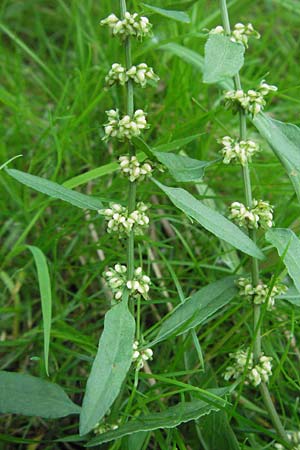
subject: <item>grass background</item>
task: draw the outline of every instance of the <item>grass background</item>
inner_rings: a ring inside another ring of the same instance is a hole
[[[121,89],[103,90],[104,78],[111,64],[123,61],[123,52],[118,40],[109,38],[107,29],[100,28],[99,20],[112,12],[118,13],[118,2],[87,0],[2,0],[0,7],[0,84],[1,120],[0,165],[13,156],[23,154],[10,166],[62,183],[78,175],[111,162],[126,151],[126,145],[114,142],[108,145],[101,141],[105,110],[116,107],[123,108],[125,92]],[[1,369],[26,372],[45,378],[40,300],[36,273],[32,258],[24,244],[37,245],[47,256],[51,274],[53,301],[53,318],[50,361],[51,380],[65,388],[76,402],[80,401],[109,302],[102,286],[100,276],[106,266],[125,259],[124,243],[104,233],[104,222],[93,213],[87,218],[82,211],[28,190],[2,172],[0,178],[0,229]],[[134,46],[133,59],[153,66],[161,79],[156,89],[136,90],[136,106],[148,110],[150,127],[144,138],[153,146],[198,133],[202,135],[183,150],[190,156],[205,160],[215,159],[218,154],[216,139],[223,135],[238,133],[238,120],[220,105],[221,92],[215,87],[202,84],[202,75],[185,62],[160,47],[166,43],[175,42],[203,54],[207,30],[220,23],[217,1],[165,1],[151,0],[151,5],[188,11],[192,23],[185,25],[154,15],[149,15],[154,26],[154,38]],[[150,330],[168,311],[166,301],[177,305],[182,290],[184,296],[223,276],[239,263],[240,255],[230,252],[215,238],[183,217],[162,195],[151,182],[139,185],[139,199],[152,204],[151,217],[153,226],[147,239],[138,243],[137,256],[149,270],[154,281],[151,302],[143,305],[142,313],[143,331]],[[300,124],[299,89],[300,85],[299,42],[300,8],[297,1],[270,0],[255,1],[240,0],[229,2],[232,23],[250,21],[262,35],[261,41],[252,41],[242,73],[242,83],[247,88],[255,86],[263,78],[280,89],[268,109],[274,118]],[[289,429],[298,429],[299,353],[297,349],[299,310],[282,301],[277,309],[266,318],[264,349],[278,362],[270,387],[277,400],[277,406]],[[0,445],[5,449],[35,449],[82,448],[82,443],[54,441],[77,433],[77,417],[45,422],[41,419],[6,416],[1,421]],[[248,339],[251,320],[248,307],[236,301],[214,320],[197,331],[206,361],[211,365],[221,384],[227,354]],[[264,143],[263,151],[252,166],[254,197],[268,199],[275,207],[275,225],[299,230],[299,206],[287,177],[276,159]],[[157,348],[151,367],[154,374],[163,374],[166,379],[193,382],[193,376],[200,376],[191,339],[187,337],[164,342]],[[244,199],[239,167],[216,165],[207,170],[204,183],[191,187],[192,192],[223,212],[232,201]],[[241,401],[229,412],[238,411],[231,424],[242,447],[256,449],[271,448],[267,434],[270,427],[267,416],[243,405]],[[191,423],[176,430],[158,431],[148,436],[141,446],[128,440],[102,448],[202,449],[195,425]],[[140,393],[130,413],[164,408],[185,395],[181,388],[164,380],[149,388],[147,376],[141,372]],[[80,186],[79,190],[109,200],[126,201],[126,182],[115,173],[105,175]],[[273,251],[262,270],[268,276],[283,269]],[[112,420],[118,418],[118,409],[124,408],[131,381],[130,377],[123,395],[112,412]],[[258,393],[247,390],[241,394],[261,407]],[[139,1],[128,2],[128,10],[143,11]],[[296,346],[290,346],[287,335],[295,332]],[[160,178],[168,184],[173,182],[165,172]],[[155,268],[162,272],[162,280],[153,276]],[[148,248],[154,253],[154,267],[149,257]],[[258,138],[252,128],[249,135]],[[95,242],[94,230],[100,238]],[[162,395],[169,400],[161,403]],[[257,425],[266,431],[259,433]]]

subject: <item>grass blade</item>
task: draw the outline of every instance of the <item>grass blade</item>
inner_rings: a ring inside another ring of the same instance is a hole
[[[32,254],[34,258],[37,270],[39,286],[41,298],[42,312],[43,320],[44,342],[44,351],[45,367],[47,375],[49,376],[49,358],[50,336],[51,331],[52,309],[52,302],[51,285],[47,262],[46,258],[42,251],[38,247],[27,245]]]

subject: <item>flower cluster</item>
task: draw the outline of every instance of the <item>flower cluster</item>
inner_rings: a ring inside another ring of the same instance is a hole
[[[146,177],[151,175],[153,171],[151,164],[147,162],[141,163],[138,160],[136,156],[122,156],[119,158],[120,168],[123,174],[128,177],[131,182],[142,181]]]
[[[149,218],[146,214],[148,207],[142,202],[137,203],[137,204],[137,209],[129,213],[127,208],[119,204],[110,204],[110,208],[103,210],[99,210],[99,214],[104,214],[105,218],[108,222],[107,228],[109,233],[114,232],[118,233],[121,236],[125,234],[129,234],[134,228],[135,235],[143,235],[144,229],[148,227],[149,223]]]
[[[151,281],[149,277],[142,272],[142,268],[138,267],[134,272],[133,280],[127,280],[127,265],[116,264],[113,268],[109,268],[103,275],[107,281],[114,294],[115,300],[120,300],[122,297],[124,288],[127,287],[134,298],[137,298],[141,295],[146,301],[148,298],[148,294],[150,287]]]
[[[104,140],[107,140],[112,137],[116,137],[120,140],[131,139],[141,134],[141,130],[147,128],[146,113],[140,109],[135,111],[133,117],[126,115],[120,118],[118,110],[111,109],[106,112],[108,118],[108,122],[104,126],[105,135]]]
[[[139,346],[139,342],[135,341],[133,344],[133,352],[132,361],[135,362],[138,370],[144,367],[144,365],[145,361],[150,360],[151,360],[153,356],[153,352],[151,348],[141,349],[143,350],[138,350]]]
[[[248,300],[252,300],[254,304],[262,304],[267,302],[267,309],[271,310],[275,303],[275,297],[279,295],[283,294],[287,291],[287,287],[280,283],[274,284],[274,286],[270,289],[267,284],[260,282],[257,286],[253,286],[249,278],[239,278],[236,283],[240,290],[240,295]]]
[[[271,364],[272,358],[266,356],[262,353],[257,364],[254,365],[253,357],[253,353],[248,354],[248,351],[239,350],[235,353],[229,353],[230,358],[234,361],[232,365],[226,368],[224,375],[224,379],[228,381],[232,378],[237,379],[241,376],[246,372],[246,376],[245,381],[246,384],[251,384],[255,387],[259,385],[262,381],[264,382],[268,382],[269,378],[272,374],[272,366]]]
[[[300,432],[298,431],[294,431],[296,432],[287,432],[287,437],[289,441],[292,444],[296,444],[290,449],[293,450],[300,450]],[[274,446],[275,449],[278,450],[284,450],[285,447],[278,443],[277,442]]]
[[[94,434],[102,434],[106,432],[115,430],[119,428],[119,425],[117,424],[111,424],[103,422],[98,422],[95,426],[93,430]]]
[[[228,108],[232,108],[235,113],[241,108],[243,109],[254,117],[261,112],[266,104],[265,97],[267,95],[272,91],[277,91],[277,86],[267,84],[263,79],[256,90],[251,89],[246,92],[240,89],[227,91],[225,94],[225,106]]]
[[[125,14],[124,19],[119,19],[115,14],[111,14],[100,22],[101,25],[107,25],[111,29],[114,36],[118,35],[124,39],[131,36],[138,38],[142,38],[150,34],[152,26],[147,17],[141,16],[136,13],[132,14],[127,11]]]
[[[252,156],[256,154],[260,149],[258,144],[251,140],[244,140],[238,141],[228,136],[226,136],[217,141],[224,147],[220,150],[223,157],[223,163],[228,164],[232,161],[238,160],[242,165],[246,165],[247,163],[251,161]]]
[[[240,227],[245,227],[251,229],[256,229],[260,227],[265,230],[273,226],[273,207],[267,201],[259,200],[253,200],[253,207],[251,208],[247,207],[243,204],[239,202],[233,202],[230,207],[230,218],[234,220]]]
[[[260,37],[260,34],[256,31],[251,23],[249,23],[246,25],[242,23],[237,23],[234,27],[233,31],[231,32],[230,39],[233,42],[241,43],[242,44],[247,48],[248,48],[248,41],[249,37],[253,37],[257,39],[261,38]],[[209,34],[218,34],[225,35],[225,32],[223,27],[221,26],[217,26],[217,27],[211,30]]]
[[[112,86],[115,84],[125,85],[126,82],[130,79],[139,84],[143,87],[145,87],[148,81],[151,80],[156,82],[160,79],[154,72],[152,68],[145,63],[138,64],[137,66],[134,65],[130,68],[128,70],[119,63],[114,63],[105,79],[105,81],[108,86]]]

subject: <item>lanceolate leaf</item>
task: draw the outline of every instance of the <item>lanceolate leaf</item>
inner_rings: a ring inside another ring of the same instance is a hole
[[[162,325],[158,332],[157,336],[151,344],[153,345],[164,340],[173,335],[180,335],[208,320],[213,314],[226,305],[233,299],[237,292],[237,290],[234,282],[237,277],[231,276],[213,283],[199,290],[183,303],[178,306],[166,320]]]
[[[181,11],[172,10],[159,8],[143,3],[143,7],[144,6],[151,11],[165,17],[181,22],[186,23],[190,23],[190,19],[188,15],[185,12]]]
[[[28,246],[34,258],[37,269],[38,277],[42,308],[43,323],[44,339],[44,344],[45,366],[47,375],[49,375],[48,362],[49,356],[50,334],[51,330],[52,308],[52,302],[51,285],[48,268],[46,257],[43,253],[38,247],[34,246]]]
[[[58,385],[30,375],[3,371],[0,371],[0,413],[11,413],[29,416],[39,416],[45,418],[58,418],[73,414],[79,414],[81,408],[72,402],[62,388]]]
[[[205,168],[215,163],[211,162],[197,160],[189,157],[172,153],[164,152],[159,152],[155,151],[154,154],[160,162],[166,166],[174,179],[179,182],[197,182],[201,180],[204,176]]]
[[[232,42],[228,36],[226,36],[215,34],[211,34],[208,39],[205,46],[205,53],[203,73],[203,81],[206,83],[214,83],[226,80],[226,79],[231,78],[237,74],[243,65],[244,61],[244,55],[245,49],[243,45],[238,43]]]
[[[272,119],[264,114],[261,114],[252,121],[260,133],[267,141],[282,164],[285,168],[290,179],[293,185],[299,201],[300,201],[300,154],[299,150],[300,146],[300,128],[292,124],[282,122]]]
[[[97,210],[103,207],[101,201],[96,198],[74,191],[56,183],[43,178],[26,173],[18,170],[12,169],[6,169],[7,173],[18,181],[27,186],[35,190],[57,199],[60,199],[80,208],[85,209]]]
[[[91,440],[87,445],[87,447],[91,447],[120,438],[124,436],[142,431],[152,431],[158,429],[163,429],[174,428],[183,423],[198,419],[200,417],[210,413],[212,411],[218,411],[219,407],[202,400],[195,400],[190,402],[182,402],[165,410],[165,411],[140,416],[136,419],[132,420],[126,424],[121,426],[116,430],[101,434],[101,435]],[[220,396],[229,391],[225,389],[217,389],[207,390],[207,391],[219,396]],[[225,399],[223,405],[225,405]]]
[[[185,213],[187,215],[194,219],[206,229],[221,239],[229,243],[234,247],[249,255],[261,259],[265,258],[263,254],[250,238],[235,225],[215,210],[213,210],[202,203],[185,190],[180,188],[173,188],[166,186],[155,180],[153,180],[168,196],[172,203]]]
[[[298,291],[300,294],[300,242],[298,238],[292,230],[286,229],[270,229],[266,234],[266,239],[274,246],[275,246],[279,254],[283,259],[283,261],[287,269],[289,274],[293,280]]]
[[[106,314],[104,324],[104,330],[100,339],[97,355],[92,366],[91,373],[88,379],[80,419],[80,435],[84,435],[94,428],[97,423],[102,419],[118,395],[123,382],[130,367],[132,358],[135,323],[133,318],[128,309],[127,302],[124,298],[122,302],[115,306]]]

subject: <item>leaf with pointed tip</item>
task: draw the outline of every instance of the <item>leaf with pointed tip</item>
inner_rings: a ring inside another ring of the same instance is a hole
[[[300,241],[293,231],[289,229],[279,228],[275,228],[267,231],[266,236],[267,241],[271,243],[274,247],[275,246],[287,269],[289,274],[293,280],[298,291],[300,294]]]
[[[236,276],[230,276],[217,281],[208,285],[196,292],[188,299],[184,303],[180,304],[162,324],[155,339],[148,345],[152,346],[174,335],[178,336],[203,323],[213,316],[213,314],[226,305],[234,298],[237,293],[237,289],[235,285]]]
[[[143,431],[152,431],[158,429],[163,429],[174,428],[180,425],[180,424],[195,420],[213,411],[219,411],[219,406],[224,407],[226,400],[219,399],[217,405],[215,401],[211,403],[203,400],[194,400],[190,402],[182,402],[163,411],[140,416],[128,422],[124,425],[121,425],[118,429],[104,433],[88,442],[87,447],[91,447],[96,446],[102,443],[118,439],[124,436]],[[222,396],[229,392],[230,388],[222,388],[207,390],[207,394],[212,393],[218,396]]]
[[[104,330],[100,339],[97,355],[93,363],[90,375],[88,379],[80,417],[80,435],[84,435],[93,429],[98,422],[103,418],[119,393],[123,382],[130,367],[132,359],[135,324],[134,318],[128,309],[127,301],[124,298],[120,303],[113,307],[106,313],[104,324]]]
[[[29,416],[37,416],[45,418],[58,418],[67,416],[71,414],[79,414],[81,408],[72,402],[63,389],[58,385],[27,374],[0,371],[0,413],[6,413],[19,414]]]
[[[205,52],[203,72],[203,81],[206,83],[217,83],[233,77],[239,72],[244,63],[244,56],[245,48],[241,43],[232,42],[228,36],[216,34],[211,34],[208,39],[205,46]]]
[[[185,214],[194,219],[201,225],[216,236],[231,244],[234,247],[253,257],[260,259],[264,259],[264,255],[252,240],[235,225],[218,212],[208,207],[202,203],[185,190],[180,188],[172,188],[164,185],[156,180],[153,179],[156,185],[162,189],[167,195],[174,205],[184,212]]]
[[[51,197],[65,201],[77,207],[84,209],[98,210],[104,207],[103,206],[102,202],[96,198],[74,191],[52,181],[24,172],[14,169],[6,169],[6,172],[15,179],[25,185],[37,191],[45,194]]]
[[[52,300],[51,285],[47,261],[45,255],[38,247],[27,245],[32,254],[37,268],[38,279],[41,298],[42,312],[43,321],[44,343],[44,349],[45,367],[47,375],[49,376],[49,366],[48,362],[49,358],[50,336],[51,329],[52,311]]]

